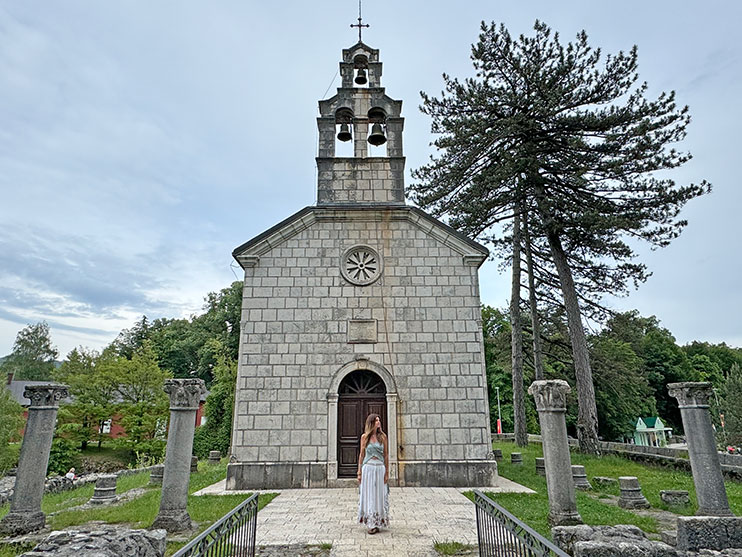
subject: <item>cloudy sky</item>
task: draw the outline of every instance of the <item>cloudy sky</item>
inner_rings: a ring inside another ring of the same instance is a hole
[[[16,333],[26,324],[46,320],[62,356],[78,344],[100,349],[139,316],[180,317],[199,312],[205,293],[225,287],[237,276],[231,250],[316,199],[317,100],[333,95],[341,49],[356,43],[358,33],[348,27],[358,17],[356,0],[261,2],[247,0],[130,2],[0,0],[0,355],[10,352]],[[470,76],[469,47],[476,40],[480,20],[504,22],[513,34],[529,33],[538,17],[569,40],[583,27],[594,45],[609,53],[639,45],[640,77],[649,82],[651,95],[675,88],[680,103],[690,105],[693,120],[682,148],[692,151],[695,159],[673,175],[681,183],[710,180],[715,192],[690,203],[684,213],[690,224],[674,245],[658,252],[642,250],[642,259],[654,273],[645,285],[613,306],[656,316],[684,343],[696,339],[742,346],[742,266],[737,245],[742,237],[742,191],[736,171],[742,115],[742,44],[739,40],[740,2],[648,1],[597,2],[555,1],[415,1],[366,0],[364,42],[380,50],[387,94],[404,101],[407,170],[422,165],[431,152],[428,119],[418,111],[419,91],[440,92],[442,71],[454,76]],[[505,306],[509,287],[496,262],[486,262],[481,272],[483,302]]]

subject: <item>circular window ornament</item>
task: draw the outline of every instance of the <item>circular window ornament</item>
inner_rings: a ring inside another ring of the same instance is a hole
[[[344,278],[351,283],[358,286],[365,286],[374,282],[381,276],[382,264],[379,254],[371,247],[364,245],[358,245],[352,247],[345,251],[342,257],[340,270]]]

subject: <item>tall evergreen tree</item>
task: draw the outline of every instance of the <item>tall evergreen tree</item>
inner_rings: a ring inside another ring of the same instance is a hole
[[[535,36],[513,39],[503,25],[482,23],[479,41],[471,48],[476,77],[460,81],[444,74],[446,88],[439,99],[423,94],[423,111],[431,116],[439,154],[412,174],[418,181],[407,190],[413,200],[437,216],[448,216],[450,224],[464,232],[487,240],[497,233],[497,226],[514,218],[515,208],[533,217],[529,221],[530,232],[548,245],[548,257],[556,272],[568,323],[579,404],[577,428],[581,451],[598,453],[598,427],[594,389],[574,264],[581,266],[579,273],[618,285],[646,279],[646,267],[633,261],[635,254],[627,239],[642,239],[657,247],[666,246],[687,223],[677,217],[684,203],[711,190],[708,184],[677,186],[671,179],[657,176],[653,172],[675,168],[691,157],[668,146],[682,139],[690,119],[687,108],[677,108],[674,92],[660,94],[656,100],[646,100],[647,83],[638,84],[636,48],[603,58],[599,49],[593,51],[583,30],[573,43],[562,44],[545,23],[535,22]]]

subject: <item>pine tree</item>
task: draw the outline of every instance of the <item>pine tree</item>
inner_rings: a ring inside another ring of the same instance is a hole
[[[534,246],[544,245],[543,261],[547,261],[556,276],[566,314],[575,370],[578,401],[578,436],[582,452],[598,453],[598,428],[594,389],[578,288],[585,278],[589,284],[620,287],[630,280],[638,282],[647,278],[646,267],[633,261],[635,254],[627,239],[642,239],[658,247],[665,246],[680,233],[686,222],[678,218],[680,209],[689,200],[711,190],[708,184],[677,186],[670,178],[655,176],[654,171],[673,169],[691,157],[668,146],[682,139],[690,119],[687,107],[677,108],[674,92],[660,94],[656,100],[646,100],[647,83],[638,84],[636,48],[603,58],[599,49],[593,51],[583,30],[573,43],[562,44],[545,23],[535,22],[535,36],[513,39],[504,26],[483,23],[478,43],[471,48],[476,77],[460,81],[444,74],[446,88],[439,99],[423,94],[423,111],[431,116],[438,156],[412,174],[419,181],[408,188],[411,199],[437,216],[447,216],[450,224],[461,231],[485,240],[497,235],[499,226],[513,219],[517,211],[527,221]]]

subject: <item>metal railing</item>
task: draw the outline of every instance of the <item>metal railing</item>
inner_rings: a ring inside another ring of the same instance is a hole
[[[473,490],[476,512],[479,552],[480,557],[570,557],[570,556],[478,490]]]
[[[173,557],[255,557],[256,528],[258,508],[258,493],[251,496],[174,554]]]

